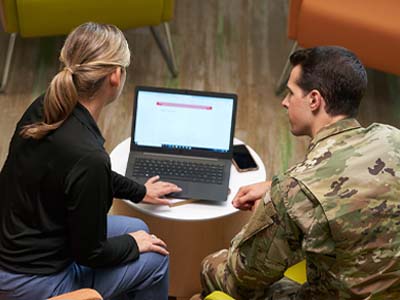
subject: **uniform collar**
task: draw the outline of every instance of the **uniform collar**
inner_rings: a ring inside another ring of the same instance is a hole
[[[355,119],[353,118],[346,118],[324,127],[320,130],[312,140],[308,148],[309,152],[310,151],[321,141],[327,138],[343,132],[355,129],[361,127],[360,123]]]
[[[104,146],[105,140],[101,133],[100,129],[98,128],[97,124],[90,113],[82,104],[78,102],[74,109],[72,113],[83,125],[87,127],[90,132],[91,132],[102,147]]]

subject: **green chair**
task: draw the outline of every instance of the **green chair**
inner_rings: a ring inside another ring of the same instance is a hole
[[[176,77],[178,73],[171,38],[168,22],[173,18],[174,0],[63,0],[0,0],[0,14],[3,28],[6,32],[11,34],[9,40],[8,48],[0,88],[0,92],[4,91],[7,81],[16,37],[18,33],[23,37],[42,37],[68,34],[72,29],[81,24],[89,21],[113,24],[124,30],[137,27],[150,26],[151,32],[157,43],[172,75]],[[154,26],[160,25],[163,24],[167,42],[166,48]]]
[[[286,277],[300,284],[304,284],[307,280],[306,269],[306,261],[304,260],[292,266],[284,273],[285,277]],[[215,291],[210,294],[206,296],[204,300],[235,300],[235,299],[228,295],[220,291]]]

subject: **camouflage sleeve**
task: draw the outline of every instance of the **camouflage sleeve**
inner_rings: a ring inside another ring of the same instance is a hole
[[[288,267],[303,259],[303,254],[301,248],[303,235],[301,230],[288,214],[287,209],[288,203],[309,202],[306,194],[300,188],[294,193],[289,193],[290,189],[294,184],[294,180],[286,177],[282,178],[275,177],[273,181],[271,191],[259,205],[251,219],[241,231],[232,240],[228,255],[228,267],[237,284],[237,285],[251,289],[256,289],[265,288],[282,278],[285,271]],[[309,205],[311,210],[313,205]],[[304,211],[301,213],[308,213]]]

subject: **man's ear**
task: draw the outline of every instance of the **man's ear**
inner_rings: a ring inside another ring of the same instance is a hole
[[[309,96],[309,106],[311,110],[311,111],[315,112],[323,106],[325,100],[324,99],[318,90],[313,90],[309,93],[308,98]]]
[[[109,81],[111,86],[115,87],[120,85],[121,81],[121,69],[122,68],[118,67],[109,75]]]

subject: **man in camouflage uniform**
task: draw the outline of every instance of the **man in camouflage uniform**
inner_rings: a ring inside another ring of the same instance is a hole
[[[400,299],[400,130],[386,125],[376,124],[363,128],[354,118],[367,85],[365,69],[355,55],[341,47],[318,47],[296,51],[290,58],[293,67],[288,84],[289,91],[282,104],[287,110],[292,133],[296,135],[307,135],[312,138],[305,160],[281,175],[273,177],[272,184],[262,183],[243,187],[232,202],[239,209],[248,209],[257,206],[251,219],[232,241],[229,250],[223,250],[204,258],[201,276],[204,295],[216,290],[221,290],[238,299]],[[305,258],[307,263],[307,284],[301,285],[282,278],[286,269]]]

